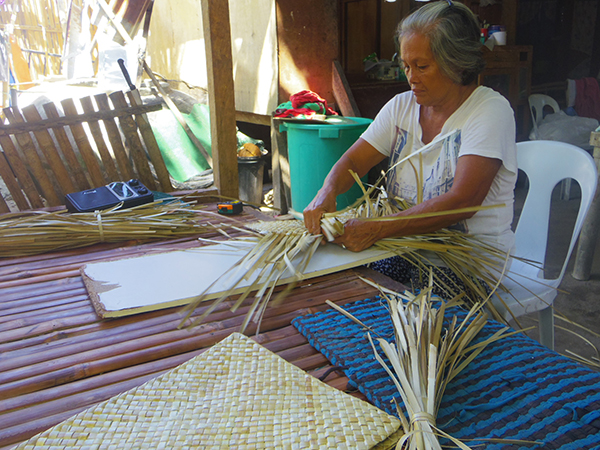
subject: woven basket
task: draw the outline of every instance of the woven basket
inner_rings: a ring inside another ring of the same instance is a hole
[[[355,398],[323,383],[239,333],[235,333],[199,356],[157,378],[84,411],[19,445],[17,449],[62,449],[83,448],[104,449],[153,448],[266,449],[278,448],[319,449],[369,449],[395,432],[400,424],[398,420],[366,402]]]

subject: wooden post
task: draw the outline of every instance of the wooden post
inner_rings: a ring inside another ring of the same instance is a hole
[[[202,0],[202,15],[207,65],[209,103],[210,113],[213,168],[215,184],[221,195],[229,197],[238,198],[239,194],[239,185],[237,161],[236,113],[235,108],[229,10],[229,2],[221,0]]]
[[[579,239],[574,266],[572,273],[573,278],[583,281],[589,280],[591,271],[600,223],[600,190],[597,188],[589,210],[582,227],[581,233]],[[600,132],[595,131],[591,133],[590,144],[594,146],[593,155],[597,167],[600,172]]]
[[[501,18],[502,24],[506,25],[507,37],[507,45],[515,45],[516,41],[516,32],[518,12],[518,0],[505,0],[502,4],[502,9]]]
[[[287,133],[279,132],[279,126],[282,122],[282,119],[272,118],[271,133],[272,159],[272,174],[273,184],[274,204],[275,208],[279,209],[281,214],[287,214],[291,206],[291,191],[290,193],[291,184],[289,168],[287,142]]]
[[[338,60],[334,60],[332,64],[332,84],[333,94],[339,109],[344,116],[357,117],[361,117],[361,114],[354,97],[351,89],[341,65]]]

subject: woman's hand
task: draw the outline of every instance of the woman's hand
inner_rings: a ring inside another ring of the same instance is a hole
[[[321,219],[324,213],[336,211],[336,198],[335,194],[328,190],[321,189],[312,201],[303,211],[304,223],[309,232],[313,234],[322,234],[321,225]]]
[[[368,221],[357,219],[352,219],[345,223],[343,235],[335,239],[333,242],[338,244],[345,248],[354,252],[359,252],[372,246],[379,240],[383,238],[382,234],[381,234],[384,228],[381,222],[373,221]]]
[[[331,170],[324,181],[323,186],[312,201],[304,210],[304,220],[306,228],[313,234],[322,234],[320,223],[321,218],[324,213],[336,211],[336,199],[337,195],[344,193],[356,182],[350,173],[350,170],[356,173],[360,177],[366,175],[370,168],[382,161],[386,157],[363,139],[359,138],[344,154],[336,163]]]
[[[502,164],[501,160],[474,155],[466,155],[459,158],[453,185],[449,192],[433,198],[394,215],[407,217],[409,220],[379,221],[368,221],[357,219],[350,220],[345,225],[344,234],[333,241],[352,251],[358,252],[370,247],[380,239],[427,233],[441,229],[473,216],[475,212],[463,213],[410,219],[411,215],[440,211],[449,211],[462,208],[481,205],[490,188],[496,174]]]

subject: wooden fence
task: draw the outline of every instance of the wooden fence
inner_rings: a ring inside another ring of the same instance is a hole
[[[159,109],[162,105],[142,105],[137,91],[125,93],[118,91],[109,95],[101,94],[80,99],[82,115],[72,99],[63,100],[59,108],[52,102],[42,106],[47,117],[43,119],[34,104],[21,110],[6,107],[3,111],[9,123],[0,126],[0,174],[19,210],[64,204],[64,194],[102,186],[112,181],[125,181],[132,178],[137,178],[150,189],[168,192],[173,190],[168,172],[152,130],[145,113]],[[9,212],[9,205],[0,197],[0,212]]]

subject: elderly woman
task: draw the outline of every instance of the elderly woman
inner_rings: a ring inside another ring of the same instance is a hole
[[[316,196],[304,211],[305,224],[310,232],[319,235],[321,214],[336,210],[336,196],[348,190],[354,182],[349,169],[362,176],[388,156],[391,166],[412,154],[416,156],[393,168],[387,175],[387,190],[390,195],[406,199],[415,205],[395,215],[404,216],[484,205],[506,205],[476,212],[394,221],[370,221],[350,220],[345,226],[344,234],[335,241],[350,250],[358,252],[385,238],[427,233],[451,226],[458,226],[466,232],[478,236],[502,250],[511,251],[514,244],[514,235],[511,229],[513,214],[513,194],[517,173],[514,114],[507,100],[491,89],[475,84],[484,66],[479,39],[479,27],[477,19],[465,5],[447,0],[427,4],[404,19],[397,30],[401,59],[411,90],[397,95],[385,105],[367,130],[333,167]]]

